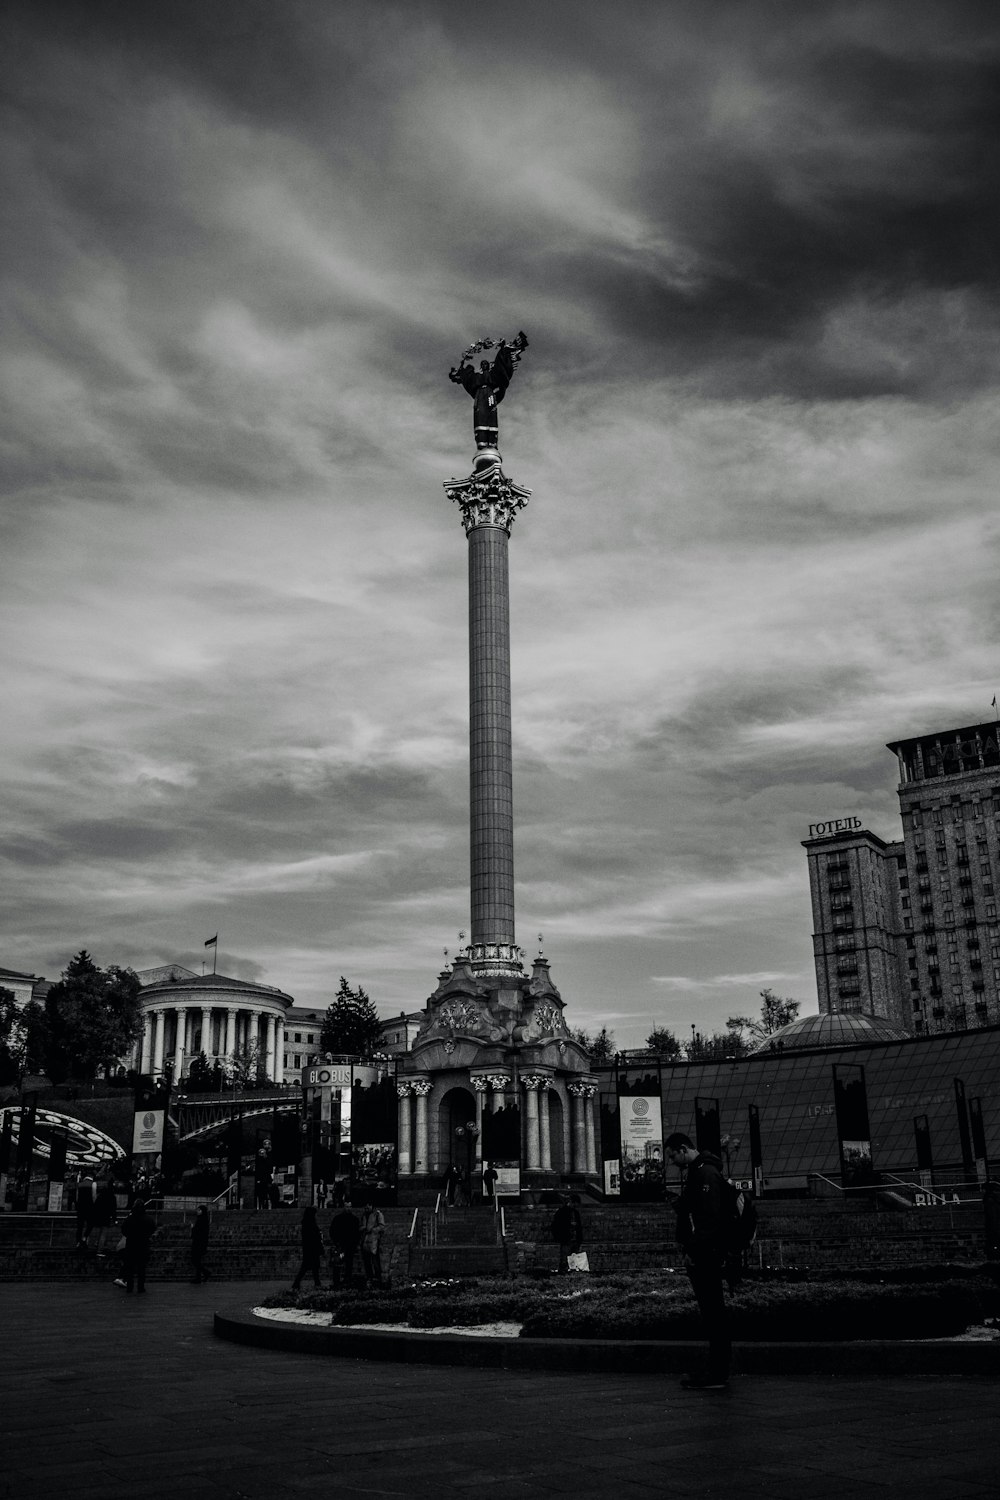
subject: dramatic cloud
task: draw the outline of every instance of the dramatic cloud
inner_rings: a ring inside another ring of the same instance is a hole
[[[519,940],[544,944],[574,1020],[638,1045],[654,1023],[712,1030],[769,986],[815,1006],[807,877],[800,842],[815,819],[852,812],[885,837],[897,831],[890,738],[987,719],[997,683],[997,363],[1000,350],[1000,21],[982,5],[822,3],[805,7],[514,3],[487,13],[450,4],[244,0],[22,4],[0,21],[4,177],[2,631],[5,965],[54,976],[82,944],[102,962],[198,962],[204,938],[220,930],[220,968],[263,979],[324,1006],[345,972],[387,1012],[421,1005],[468,918],[465,539],[441,482],[469,469],[472,407],[446,371],[475,336],[527,330],[532,343],[500,414],[506,469],[535,492],[511,537]]]

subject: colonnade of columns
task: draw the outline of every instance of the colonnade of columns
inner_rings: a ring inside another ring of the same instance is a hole
[[[431,1079],[398,1080],[399,1175],[426,1174],[430,1169],[428,1143],[428,1100],[432,1087]],[[563,1160],[568,1171],[595,1174],[597,1170],[595,1103],[597,1083],[573,1081],[567,1084],[571,1111],[564,1113]],[[530,1072],[521,1076],[520,1083],[524,1091],[524,1165],[526,1170],[553,1171],[551,1128],[548,1094],[556,1085],[551,1075]],[[475,1157],[477,1169],[482,1164],[483,1115],[500,1110],[513,1082],[506,1074],[483,1074],[470,1077],[476,1101],[475,1136]]]
[[[278,1083],[283,1081],[284,1055],[284,1017],[257,1007],[226,1007],[215,1005],[177,1005],[152,1008],[145,1013],[143,1034],[139,1045],[139,1071],[157,1076],[163,1072],[166,1056],[167,1018],[172,1011],[175,1017],[173,1054],[170,1058],[174,1080],[180,1080],[193,1057],[203,1052],[210,1064],[217,1059],[224,1064],[236,1052],[256,1045],[261,1049],[266,1080]]]

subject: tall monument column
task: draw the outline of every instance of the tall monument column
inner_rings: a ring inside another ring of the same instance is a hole
[[[516,513],[526,505],[531,491],[512,482],[503,472],[498,450],[481,446],[476,455],[473,473],[467,479],[450,481],[444,489],[460,507],[469,550],[470,814],[471,938],[468,954],[474,970],[501,976],[521,974],[520,956],[515,943],[514,902],[512,759],[508,547],[511,527]]]

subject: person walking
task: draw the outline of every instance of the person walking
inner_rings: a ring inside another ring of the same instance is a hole
[[[122,1235],[125,1240],[123,1277],[115,1279],[114,1285],[122,1287],[130,1294],[135,1286],[137,1293],[146,1293],[145,1280],[152,1238],[156,1231],[155,1220],[147,1213],[145,1202],[138,1197],[122,1225]]]
[[[719,1391],[728,1388],[732,1353],[728,1311],[725,1300],[724,1279],[727,1252],[725,1198],[727,1184],[718,1158],[706,1152],[699,1152],[687,1135],[677,1132],[669,1135],[664,1144],[667,1158],[685,1174],[682,1189],[675,1205],[678,1241],[684,1253],[685,1267],[699,1307],[708,1341],[708,1364],[705,1373],[684,1375],[681,1382],[688,1390]]]
[[[489,1162],[484,1170],[482,1179],[483,1187],[483,1196],[492,1207],[495,1203],[496,1195],[496,1186],[498,1179],[498,1173],[493,1163]]]
[[[558,1274],[568,1274],[568,1254],[579,1252],[583,1242],[582,1221],[578,1206],[578,1198],[567,1195],[555,1212],[551,1224],[551,1232],[559,1247]]]
[[[320,1269],[323,1252],[323,1237],[317,1221],[316,1208],[309,1206],[304,1209],[301,1226],[302,1258],[300,1266],[292,1285],[292,1291],[299,1291],[303,1278],[307,1272],[311,1272],[316,1289],[321,1289],[321,1273]]]
[[[199,1284],[209,1279],[210,1273],[204,1262],[208,1248],[210,1228],[210,1219],[207,1205],[203,1204],[198,1207],[191,1231],[191,1254],[193,1271],[192,1284]]]
[[[381,1245],[385,1227],[385,1219],[380,1209],[374,1206],[370,1198],[365,1202],[361,1224],[361,1253],[367,1288],[382,1284]]]
[[[361,1238],[361,1227],[358,1217],[345,1205],[331,1219],[329,1230],[331,1277],[334,1287],[349,1286],[353,1278],[354,1260]]]
[[[92,1214],[92,1226],[96,1231],[95,1253],[98,1258],[107,1258],[103,1247],[110,1229],[116,1225],[118,1208],[117,1197],[111,1178],[105,1178],[98,1187],[94,1199]]]
[[[95,1180],[89,1169],[82,1170],[78,1178],[76,1200],[76,1251],[85,1251],[93,1223],[95,1192]]]

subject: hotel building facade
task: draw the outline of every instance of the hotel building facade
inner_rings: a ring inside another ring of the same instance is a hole
[[[855,1012],[883,1018],[913,1035],[967,1029],[1000,1022],[1000,923],[997,916],[997,880],[1000,869],[1000,726],[995,722],[932,733],[890,743],[887,748],[897,757],[902,838],[886,842],[853,817],[812,825],[805,846],[809,870],[819,1012]]]

